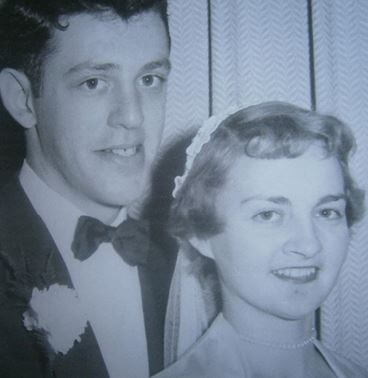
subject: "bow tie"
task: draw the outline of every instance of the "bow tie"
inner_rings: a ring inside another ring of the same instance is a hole
[[[139,221],[129,218],[121,223],[118,227],[109,226],[94,218],[87,216],[81,216],[78,221],[71,248],[75,256],[78,260],[83,261],[90,257],[97,249],[102,242],[111,242],[114,249],[123,259],[128,264],[132,266],[141,265],[145,264],[147,259],[150,243],[148,232],[148,224],[143,221]]]

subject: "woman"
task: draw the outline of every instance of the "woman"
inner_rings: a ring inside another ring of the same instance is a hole
[[[334,286],[346,256],[351,233],[351,226],[362,217],[363,193],[355,185],[349,171],[348,158],[354,146],[354,140],[349,130],[336,118],[301,109],[285,103],[268,103],[239,110],[231,110],[222,116],[210,118],[199,131],[188,150],[185,174],[176,180],[175,199],[172,210],[172,228],[182,245],[176,276],[181,275],[180,284],[172,287],[169,326],[180,316],[180,329],[171,333],[170,353],[181,357],[158,376],[166,377],[367,377],[368,373],[351,362],[327,350],[316,338],[314,327],[314,312],[323,302]],[[222,295],[222,310],[199,340],[187,349],[188,340],[200,335],[209,317],[207,292],[206,287],[212,287],[213,274],[208,274],[207,261],[215,261]],[[175,301],[180,290],[181,306],[177,307]]]

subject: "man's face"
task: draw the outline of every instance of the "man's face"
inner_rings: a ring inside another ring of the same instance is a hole
[[[169,46],[167,32],[159,14],[151,11],[132,18],[126,22],[110,14],[98,16],[84,14],[69,17],[61,21],[70,25],[64,31],[56,30],[50,42],[55,50],[47,57],[44,65],[40,97],[33,99],[38,125],[27,132],[28,158],[32,166],[46,183],[88,214],[107,214],[123,205],[127,205],[140,196],[149,176],[151,166],[160,142],[164,120],[166,82],[169,71]]]

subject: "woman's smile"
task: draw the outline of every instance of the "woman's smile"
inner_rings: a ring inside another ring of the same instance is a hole
[[[316,266],[306,266],[304,267],[289,267],[272,270],[271,273],[277,278],[285,281],[289,281],[297,284],[301,284],[308,283],[312,281],[316,280],[320,269]]]

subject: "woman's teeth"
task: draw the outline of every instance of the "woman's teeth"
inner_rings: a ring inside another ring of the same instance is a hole
[[[273,270],[270,272],[273,274],[278,278],[285,280],[290,280],[295,282],[304,283],[312,281],[317,278],[318,268],[316,267],[294,267],[290,268],[284,268]]]

